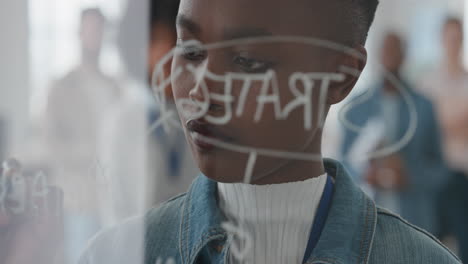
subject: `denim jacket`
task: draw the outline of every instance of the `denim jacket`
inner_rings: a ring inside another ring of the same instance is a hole
[[[135,217],[118,226],[106,230],[93,239],[80,260],[80,264],[140,263],[151,264],[188,263],[224,263],[230,247],[227,241],[228,235],[220,224],[225,220],[217,204],[217,184],[204,176],[199,176],[193,183],[189,191],[170,200],[159,207],[151,210],[143,217]],[[388,211],[377,207],[353,182],[348,174],[338,162],[331,160],[324,160],[327,173],[335,179],[333,198],[324,227],[319,240],[307,263],[345,264],[354,263],[366,263],[385,264],[389,263],[430,264],[461,263],[459,259],[431,235],[423,230],[410,224],[404,220]]]

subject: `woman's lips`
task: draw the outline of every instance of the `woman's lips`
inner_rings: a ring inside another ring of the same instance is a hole
[[[202,151],[210,151],[217,147],[212,143],[207,142],[206,138],[217,140],[221,140],[224,141],[228,139],[227,137],[223,135],[218,131],[211,125],[205,122],[198,120],[189,120],[186,124],[188,131],[193,143]]]
[[[214,149],[215,147],[216,146],[210,143],[209,143],[203,139],[203,135],[200,134],[196,132],[190,132],[190,136],[193,142],[199,150],[206,151],[210,151]]]

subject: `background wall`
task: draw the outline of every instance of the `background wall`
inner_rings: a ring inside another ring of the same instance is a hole
[[[13,1],[0,1],[0,100],[0,118],[5,119],[8,125],[6,133],[8,136],[6,142],[8,149],[15,148],[23,137],[28,123],[29,103],[28,99],[30,94],[29,55],[28,1],[26,0],[15,0]]]

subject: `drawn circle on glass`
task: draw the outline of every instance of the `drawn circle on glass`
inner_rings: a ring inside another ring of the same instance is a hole
[[[214,43],[204,44],[200,43],[198,48],[208,51],[244,45],[292,43],[307,45],[328,49],[335,52],[340,52],[366,62],[366,56],[355,49],[342,44],[331,41],[311,37],[289,36],[262,36],[260,37],[237,39]],[[171,76],[165,76],[164,69],[164,65],[171,61],[174,55],[180,52],[176,46],[158,62],[153,71],[151,83],[152,89],[160,111],[160,117],[150,128],[150,132],[162,125],[166,129],[173,127],[183,130],[182,126],[178,119],[176,118],[177,114],[167,108],[167,100],[164,94],[165,88],[170,84],[173,79],[178,77],[185,71],[180,67],[172,69]],[[387,156],[398,151],[408,144],[414,135],[417,127],[417,114],[415,104],[410,94],[393,74],[386,70],[381,64],[376,65],[384,74],[385,79],[397,88],[409,110],[409,125],[402,137],[398,139],[395,143],[365,154],[367,159],[378,158]],[[322,156],[317,153],[308,153],[297,151],[286,151],[277,149],[265,148],[260,148],[236,144],[209,137],[200,136],[201,140],[220,148],[232,151],[251,155],[260,156],[301,160],[322,161]],[[356,106],[363,103],[371,97],[373,90],[368,90],[356,100],[351,101],[342,108],[339,116],[341,121],[345,127],[355,132],[359,132],[361,128],[346,119],[346,113]],[[362,73],[355,69],[343,66],[339,70],[344,74],[358,76]],[[190,63],[185,70],[190,70]],[[220,78],[218,75],[211,78]],[[185,102],[176,102],[176,104],[181,103]]]

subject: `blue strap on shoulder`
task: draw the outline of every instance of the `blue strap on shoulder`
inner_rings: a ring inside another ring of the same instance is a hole
[[[331,204],[333,193],[333,183],[331,177],[327,175],[327,180],[317,211],[312,227],[309,238],[304,257],[302,262],[305,263],[309,259],[311,255],[313,250],[318,242],[322,231],[323,230],[328,213]]]

